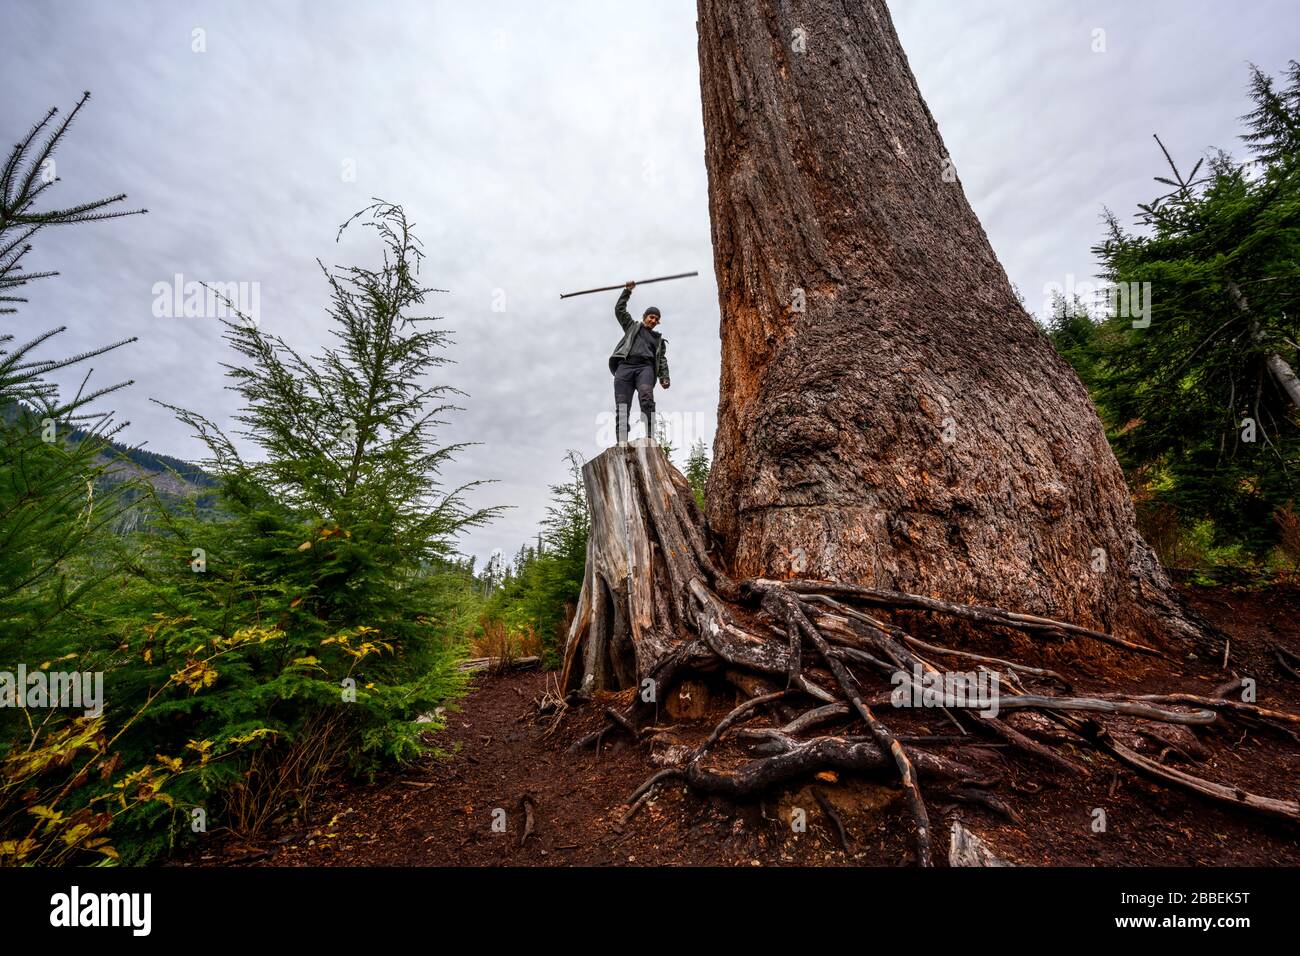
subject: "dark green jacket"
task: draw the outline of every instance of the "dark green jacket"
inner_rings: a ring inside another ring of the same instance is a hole
[[[628,355],[638,328],[643,324],[633,318],[626,308],[632,290],[624,289],[615,305],[615,315],[624,331],[623,337],[616,347],[609,360],[609,367],[612,375],[616,371],[620,361]],[[656,330],[644,329],[645,333],[649,335],[655,343],[655,363],[656,377],[662,381],[670,381],[666,352],[667,340]]]

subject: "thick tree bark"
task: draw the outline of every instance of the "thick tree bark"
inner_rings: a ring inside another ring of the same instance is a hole
[[[709,552],[704,525],[688,482],[649,438],[643,438],[605,451],[582,468],[591,520],[583,585],[566,644],[561,681],[564,690],[590,691],[631,687],[650,677],[667,687],[673,673],[682,665],[711,666],[718,660],[705,643],[686,653],[690,640],[725,622],[727,613],[715,595],[736,598],[737,588],[718,568]],[[768,659],[744,658],[759,671],[784,674],[785,658],[775,650]]]
[[[699,0],[699,50],[711,218],[721,310],[722,376],[715,455],[708,486],[708,522],[736,576],[805,577],[854,582],[1054,617],[1140,639],[1195,632],[1152,552],[1138,534],[1128,489],[1085,388],[1023,309],[969,204],[899,43],[884,0],[844,4],[827,0]]]

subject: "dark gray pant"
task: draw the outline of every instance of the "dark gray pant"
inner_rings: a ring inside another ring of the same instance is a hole
[[[637,392],[641,414],[646,424],[647,435],[654,438],[653,423],[655,407],[654,391],[655,381],[654,365],[648,364],[632,364],[621,362],[614,375],[617,440],[623,442],[627,440],[629,428],[629,413],[633,391]]]

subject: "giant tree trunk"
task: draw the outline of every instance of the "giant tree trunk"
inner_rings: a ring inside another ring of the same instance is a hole
[[[711,218],[721,310],[722,374],[715,456],[708,487],[708,519],[736,575],[803,576],[859,582],[1048,615],[1140,637],[1193,632],[1152,552],[1139,535],[1128,489],[1084,386],[1023,309],[969,204],[899,43],[884,0],[699,1],[699,49]]]

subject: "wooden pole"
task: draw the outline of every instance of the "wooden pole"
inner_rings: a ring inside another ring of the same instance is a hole
[[[635,281],[635,285],[641,285],[689,277],[699,276],[697,271]],[[598,292],[611,291],[624,288],[625,284],[606,286],[560,295],[561,299]]]

